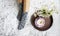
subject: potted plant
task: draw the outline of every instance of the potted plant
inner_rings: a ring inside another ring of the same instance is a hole
[[[34,27],[39,30],[43,31],[49,29],[52,25],[53,21],[53,17],[52,14],[54,13],[54,9],[50,9],[50,10],[47,8],[42,8],[40,9],[36,11],[35,10],[35,14],[34,12],[33,15],[31,17],[31,22]]]

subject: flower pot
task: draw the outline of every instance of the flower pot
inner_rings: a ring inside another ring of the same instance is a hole
[[[38,16],[34,17],[36,16],[32,15],[30,21],[31,19],[31,22],[32,26],[38,30],[43,31],[47,30],[51,27],[53,22],[53,18],[52,15],[48,17]]]

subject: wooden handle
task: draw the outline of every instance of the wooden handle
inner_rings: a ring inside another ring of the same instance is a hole
[[[29,10],[30,2],[30,0],[18,0],[18,3],[22,3],[23,1],[23,11],[26,12]]]
[[[30,4],[30,0],[24,0],[24,10],[23,8],[24,12],[28,12]]]
[[[22,3],[22,0],[17,0],[19,5],[19,3]]]

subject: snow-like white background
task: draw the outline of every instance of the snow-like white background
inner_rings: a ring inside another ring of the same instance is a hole
[[[9,36],[7,35],[11,36],[15,36],[16,34],[17,29],[18,25],[17,15],[19,10],[18,11],[17,0],[0,0],[0,36]]]

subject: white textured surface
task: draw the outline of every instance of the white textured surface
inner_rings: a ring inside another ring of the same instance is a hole
[[[53,20],[55,21],[53,22],[53,26],[48,30],[47,31],[39,31],[35,29],[31,24],[30,22],[30,18],[32,14],[34,13],[35,10],[35,7],[40,7],[42,4],[40,4],[40,2],[43,2],[44,4],[47,3],[47,6],[48,4],[51,3],[50,1],[54,1],[57,8],[59,12],[60,8],[59,8],[59,1],[58,0],[45,0],[43,1],[43,0],[41,1],[41,0],[32,0],[30,1],[30,9],[27,17],[29,17],[27,20],[26,25],[25,25],[24,29],[21,30],[17,30],[17,27],[18,27],[18,20],[17,21],[18,7],[17,6],[16,0],[0,0],[0,36],[60,36],[60,19],[59,18],[60,18],[60,14],[53,14],[53,17],[54,19]],[[44,2],[46,2],[44,3]]]
[[[16,19],[18,13],[18,9],[17,5],[16,0],[0,0],[0,36],[9,36],[7,35],[11,36],[15,36],[16,34],[18,23],[17,17]]]

